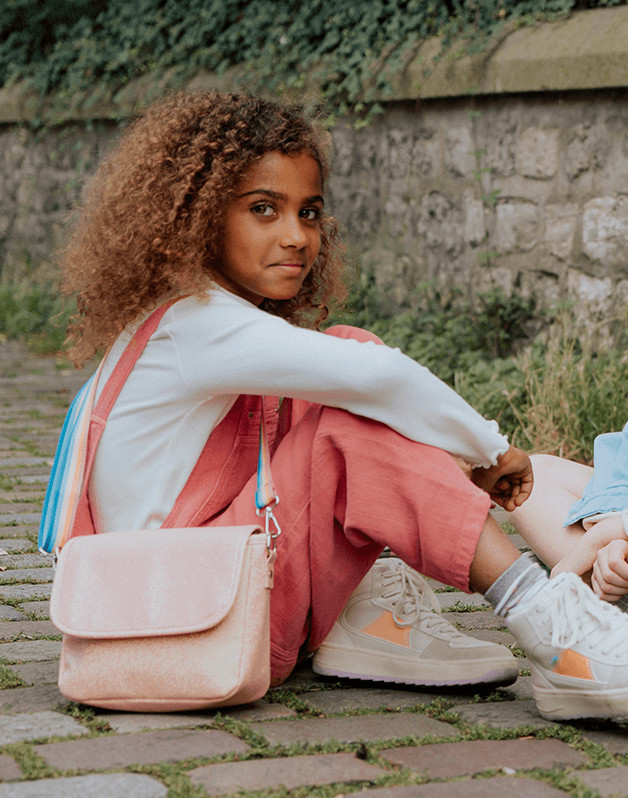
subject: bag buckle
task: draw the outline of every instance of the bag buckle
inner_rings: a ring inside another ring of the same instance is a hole
[[[256,509],[256,513],[259,517],[264,512],[265,520],[264,529],[266,538],[267,558],[267,587],[272,588],[274,581],[274,566],[277,555],[276,540],[281,533],[281,529],[273,512],[273,508],[279,503],[279,499],[276,495],[274,501],[262,508]]]

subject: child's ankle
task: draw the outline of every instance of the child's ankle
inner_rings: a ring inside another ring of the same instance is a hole
[[[495,609],[496,614],[506,617],[515,607],[519,607],[531,600],[547,583],[549,578],[547,572],[534,555],[524,554],[511,564],[489,588],[484,595],[487,600]]]

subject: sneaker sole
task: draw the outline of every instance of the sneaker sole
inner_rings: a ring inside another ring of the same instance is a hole
[[[628,719],[628,692],[624,689],[620,690],[594,691],[589,692],[551,689],[533,686],[533,693],[539,714],[546,719],[559,720],[590,718],[617,720]]]
[[[416,686],[456,686],[480,684],[508,685],[514,683],[518,676],[518,665],[505,663],[503,659],[463,660],[454,663],[439,661],[422,660],[418,657],[414,662],[403,659],[397,659],[388,655],[384,658],[358,649],[345,649],[325,644],[316,651],[312,665],[313,671],[320,675],[333,676],[378,682],[388,682],[406,684]],[[417,674],[417,662],[421,667],[421,672]],[[459,675],[462,669],[465,674],[463,678]]]

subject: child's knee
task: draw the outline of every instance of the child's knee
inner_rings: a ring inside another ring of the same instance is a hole
[[[384,344],[377,336],[370,332],[361,328],[349,325],[340,325],[333,325],[324,331],[325,334],[346,339],[353,339],[362,342],[366,342],[371,341],[377,344]]]

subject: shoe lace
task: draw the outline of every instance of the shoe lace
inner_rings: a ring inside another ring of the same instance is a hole
[[[588,586],[575,574],[563,573],[550,581],[554,595],[553,600],[546,602],[542,615],[549,621],[551,630],[551,645],[560,648],[569,648],[586,639],[587,644],[598,649],[605,656],[613,655],[619,658],[628,655],[628,617],[610,603],[598,598]]]
[[[423,577],[413,570],[402,561],[390,558],[382,582],[382,598],[393,601],[392,615],[396,624],[401,627],[407,627],[413,625],[420,618],[423,625],[431,631],[437,631],[442,635],[449,638],[465,637],[441,616],[441,608],[437,598]]]

